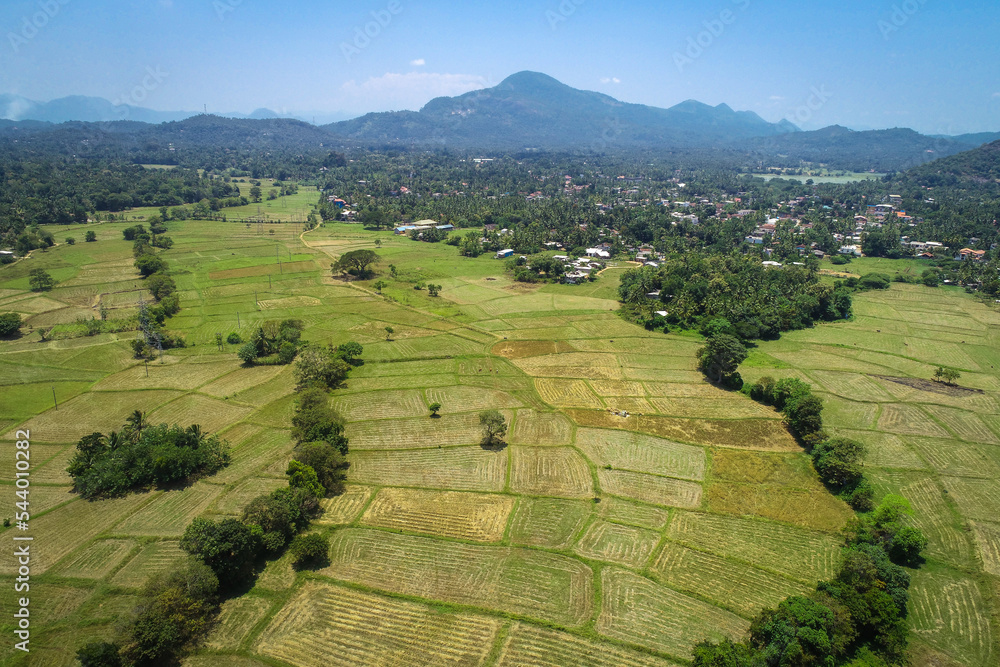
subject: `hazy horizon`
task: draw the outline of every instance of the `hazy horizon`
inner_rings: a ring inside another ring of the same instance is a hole
[[[669,7],[641,0],[610,5],[592,0],[560,0],[451,8],[448,3],[381,0],[358,4],[309,0],[279,7],[246,0],[15,0],[0,6],[0,92],[43,102],[78,94],[160,111],[248,113],[261,108],[322,123],[374,112],[420,108],[436,96],[452,96],[496,84],[520,70],[541,71],[575,88],[605,93],[623,101],[667,108],[688,99],[755,112],[772,123],[787,119],[806,130],[837,124],[857,129],[908,127],[928,135],[1000,131],[1000,46],[990,32],[1000,21],[1000,6],[978,0],[959,8],[916,0],[873,3],[849,0],[836,6],[803,6],[799,3],[722,0],[709,4],[684,1]]]

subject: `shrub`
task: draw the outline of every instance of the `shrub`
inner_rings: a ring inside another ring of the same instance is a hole
[[[207,565],[192,559],[167,575],[154,578],[144,589],[141,602],[123,626],[119,640],[122,665],[170,664],[181,650],[196,643],[209,631],[213,617],[218,610],[217,593],[220,582]],[[109,647],[103,647],[99,652],[113,661]],[[87,657],[94,656],[97,651],[92,650]]]
[[[258,358],[258,350],[256,345],[252,342],[247,342],[241,346],[237,352],[237,356],[247,365],[250,366],[254,364]]]
[[[325,495],[340,495],[344,490],[345,472],[349,465],[339,449],[327,442],[307,442],[297,447],[294,453],[294,459],[312,468],[315,472],[319,482],[325,489]]]
[[[65,242],[69,245],[75,245],[76,239],[73,237],[67,237]]]
[[[333,349],[312,345],[308,345],[299,354],[294,373],[298,389],[315,386],[333,389],[339,387],[346,379],[351,368],[343,359],[339,358]]]
[[[299,397],[299,402],[292,420],[292,435],[299,443],[312,442],[326,442],[335,447],[343,454],[347,454],[348,441],[344,434],[345,422],[341,415],[330,406],[329,397],[323,389],[313,388],[302,392]]]
[[[96,231],[95,233],[93,230],[88,230],[85,234],[85,242],[95,242],[97,239]]]
[[[229,334],[226,340],[229,344],[235,345],[237,344],[241,344],[243,341],[241,337],[238,333],[234,332]]]
[[[290,551],[295,561],[295,566],[301,566],[311,564],[320,564],[327,559],[329,551],[329,539],[317,533],[310,533],[312,534],[300,535],[295,537],[290,546]]]
[[[200,559],[217,575],[219,584],[224,588],[240,584],[252,570],[259,544],[258,539],[249,526],[235,519],[230,518],[215,522],[202,518],[197,518],[186,528],[180,543],[181,548]]]
[[[311,495],[317,498],[325,497],[325,489],[319,481],[316,471],[310,466],[296,460],[291,460],[285,474],[289,476],[289,487],[296,489],[303,489]]]
[[[0,314],[0,337],[9,337],[15,335],[20,329],[23,323],[19,314],[11,312]]]

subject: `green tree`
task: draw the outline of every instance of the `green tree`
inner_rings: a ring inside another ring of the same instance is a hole
[[[695,646],[693,653],[693,667],[755,667],[759,662],[758,652],[747,645],[742,643],[736,643],[729,639],[724,639],[721,643],[715,644],[709,641],[705,641]]]
[[[442,407],[441,402],[434,402],[429,405],[429,409],[431,413],[431,417],[438,417],[438,414]]]
[[[330,545],[329,539],[319,533],[312,533],[296,536],[293,540],[289,549],[294,559],[296,568],[310,565],[322,565],[328,558]]]
[[[285,474],[289,476],[289,487],[294,488],[303,489],[314,497],[321,498],[325,496],[325,489],[319,480],[315,470],[310,466],[301,462],[296,460],[291,460]]]
[[[117,644],[103,641],[88,643],[77,652],[76,657],[79,662],[81,667],[123,667],[120,651],[121,647]]]
[[[299,353],[294,372],[296,383],[299,390],[315,386],[331,389],[339,388],[346,379],[351,369],[350,365],[338,356],[335,350],[314,345],[307,345]]]
[[[746,348],[736,337],[726,334],[717,334],[707,339],[706,344],[698,353],[700,369],[711,379],[718,384],[729,383],[737,378],[739,365],[747,358],[748,352]]]
[[[363,354],[363,346],[355,341],[351,341],[339,345],[336,349],[336,354],[345,361],[350,364],[355,365],[359,362],[360,358]]]
[[[240,584],[252,570],[259,544],[258,539],[247,525],[235,519],[225,519],[217,523],[203,518],[197,518],[186,528],[180,543],[181,548],[193,555],[198,557],[215,573],[221,586],[226,588]]]
[[[438,297],[442,288],[442,285],[429,284],[427,285],[429,296],[434,297]]]
[[[92,229],[85,232],[85,242],[95,242],[97,239],[96,231],[95,233]]]
[[[160,272],[166,271],[167,265],[165,261],[156,255],[149,253],[145,253],[137,257],[134,264],[136,268],[144,278]]]
[[[320,483],[325,489],[325,495],[333,496],[342,494],[344,490],[344,482],[346,478],[346,471],[349,466],[344,456],[337,447],[325,441],[301,443],[294,451],[294,459],[312,468],[315,472]]]
[[[261,201],[262,191],[261,186],[255,185],[250,188],[249,192],[251,199],[254,203],[258,203]]]
[[[184,648],[192,646],[205,636],[212,626],[212,620],[218,609],[217,592],[220,582],[210,568],[199,562],[190,560],[167,575],[154,578],[143,590],[142,598],[133,615],[125,623],[121,632],[120,651],[124,665],[170,664]]]
[[[9,312],[7,313],[0,314],[0,338],[10,337],[16,334],[20,329],[23,323],[21,317],[18,313]]]
[[[482,444],[485,446],[491,446],[502,444],[506,435],[508,427],[506,420],[502,413],[496,410],[488,410],[480,413],[479,418],[483,436],[483,440]]]
[[[49,291],[54,287],[55,283],[54,279],[43,269],[38,268],[32,270],[29,275],[29,284],[32,291],[36,292]]]
[[[76,239],[73,237],[67,237],[65,242],[69,245],[75,245]]]
[[[388,287],[388,283],[382,280],[379,280],[374,283],[373,287],[377,293],[381,294],[384,289]]]
[[[361,249],[344,253],[336,262],[330,265],[334,275],[346,273],[363,278],[370,276],[372,273],[371,267],[380,262],[382,258],[375,252],[368,249]]]
[[[391,337],[394,332],[394,331],[393,327],[389,326],[387,326],[383,329],[386,331],[386,339],[387,341],[391,340]]]
[[[812,452],[814,465],[823,482],[837,488],[841,488],[855,485],[861,480],[863,473],[863,463],[866,453],[866,447],[860,442],[846,438],[838,437],[826,440],[817,445]]]
[[[247,342],[241,346],[237,352],[237,356],[248,366],[252,366],[257,360],[259,355],[257,345],[252,342]]]
[[[319,442],[326,442],[338,449],[343,455],[347,455],[348,441],[344,435],[345,425],[343,417],[330,406],[329,397],[324,389],[315,387],[305,389],[300,393],[296,410],[292,418],[292,436],[298,443]]]
[[[961,376],[961,373],[956,370],[949,368],[939,367],[935,370],[934,377],[936,381],[951,385],[954,385]]]

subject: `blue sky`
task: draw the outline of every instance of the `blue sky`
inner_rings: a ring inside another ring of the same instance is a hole
[[[43,101],[72,94],[91,95],[163,110],[251,111],[262,106],[286,113],[351,116],[370,111],[419,108],[432,98],[492,85],[520,70],[543,71],[576,88],[597,90],[626,101],[667,107],[690,98],[756,112],[771,122],[786,118],[809,130],[836,123],[859,129],[908,126],[931,135],[1000,130],[1000,3],[991,1],[891,0],[845,0],[824,3],[757,0],[658,1],[559,0],[451,3],[413,0],[48,0],[4,0],[0,6],[0,91]]]

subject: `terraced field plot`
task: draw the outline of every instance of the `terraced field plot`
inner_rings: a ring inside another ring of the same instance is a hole
[[[484,542],[500,542],[515,500],[508,496],[464,493],[427,491],[409,489],[384,489],[379,492],[362,517],[361,522],[370,526]]]

